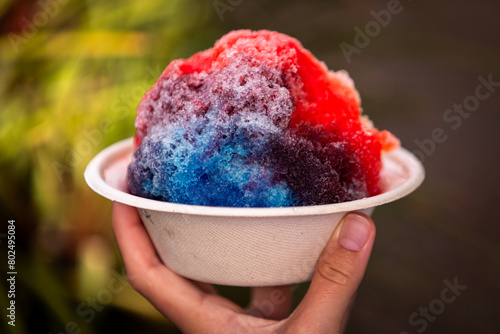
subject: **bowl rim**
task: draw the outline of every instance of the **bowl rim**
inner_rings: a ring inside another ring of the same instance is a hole
[[[98,194],[108,199],[139,208],[164,212],[211,216],[240,217],[267,217],[290,216],[303,216],[353,211],[360,210],[388,203],[404,197],[418,188],[425,178],[425,173],[423,165],[412,153],[401,147],[383,154],[383,160],[388,159],[400,164],[407,169],[408,176],[404,182],[394,189],[382,193],[378,195],[352,201],[339,203],[296,207],[249,207],[219,207],[173,203],[139,197],[119,190],[107,183],[104,178],[106,168],[117,162],[125,156],[131,154],[133,150],[133,137],[115,143],[106,148],[99,153],[89,162],[84,173],[85,180],[90,188]]]

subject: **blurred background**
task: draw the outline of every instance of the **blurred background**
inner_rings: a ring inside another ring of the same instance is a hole
[[[379,129],[388,129],[401,139],[403,145],[423,159],[428,176],[419,190],[401,201],[378,208],[373,215],[378,229],[373,253],[347,328],[347,333],[498,333],[500,263],[499,220],[494,211],[500,200],[498,171],[500,134],[500,31],[498,24],[499,2],[489,1],[354,1],[177,0],[163,1],[115,0],[0,0],[0,246],[3,272],[7,272],[7,221],[16,220],[16,327],[8,326],[3,318],[1,333],[69,333],[80,329],[82,333],[178,333],[177,329],[123,281],[123,269],[110,226],[111,203],[92,192],[84,183],[83,172],[90,159],[106,146],[134,134],[133,122],[137,103],[170,61],[212,46],[216,39],[231,30],[240,28],[277,30],[297,38],[332,70],[347,69],[361,94],[363,107]],[[221,293],[244,306],[248,301],[249,289],[218,287]],[[452,302],[442,300],[442,291],[449,285],[461,285]],[[0,308],[5,311],[8,302],[6,283],[0,286]],[[307,289],[307,283],[296,287],[296,304]]]

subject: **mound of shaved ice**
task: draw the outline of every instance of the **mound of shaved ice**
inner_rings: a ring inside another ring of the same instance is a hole
[[[213,48],[197,53],[187,60],[181,59],[171,62],[154,85],[144,96],[137,110],[134,160],[128,167],[127,182],[132,193],[142,197],[177,203],[216,206],[243,207],[273,207],[315,205],[349,201],[379,194],[378,182],[381,165],[381,152],[398,146],[398,140],[386,131],[378,132],[361,112],[359,96],[347,72],[331,72],[295,39],[277,32],[240,30],[232,32],[222,37]]]

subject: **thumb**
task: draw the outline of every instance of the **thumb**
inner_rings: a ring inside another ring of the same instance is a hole
[[[320,257],[307,294],[289,319],[286,327],[305,333],[341,333],[348,315],[350,304],[361,281],[365,272],[375,237],[375,226],[373,222],[368,216],[358,213],[350,213],[345,216],[336,229]]]

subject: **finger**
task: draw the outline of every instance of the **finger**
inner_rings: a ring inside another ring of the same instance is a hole
[[[292,293],[291,286],[256,287],[252,289],[251,301],[249,306],[247,309],[247,314],[258,317],[267,319],[280,320],[289,316],[291,310],[292,300]]]
[[[174,273],[163,264],[158,256],[136,209],[120,203],[113,203],[113,228],[131,286],[153,304],[156,308],[173,322],[184,332],[196,332],[201,325],[210,328],[220,327],[225,320],[232,317],[234,312],[243,313],[242,309],[232,302],[214,294],[214,290],[207,284],[191,281]]]
[[[132,275],[132,271],[140,272],[158,266],[161,262],[151,241],[143,225],[136,208],[125,205],[120,203],[114,202],[113,207],[112,225],[117,243],[126,268],[130,270],[129,275]]]
[[[188,280],[177,275],[163,265],[143,225],[139,215],[135,208],[114,202],[113,207],[113,228],[118,246],[132,287],[154,304],[159,310],[170,318],[175,316],[183,310],[191,308],[198,304],[203,297],[204,293]]]
[[[320,257],[308,291],[301,303],[291,316],[287,326],[298,326],[300,332],[323,333],[340,333],[348,316],[349,305],[355,294],[365,272],[375,237],[375,226],[370,218],[365,215],[357,213],[350,213],[344,218],[336,229]]]

